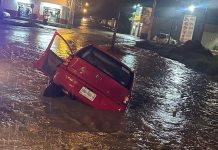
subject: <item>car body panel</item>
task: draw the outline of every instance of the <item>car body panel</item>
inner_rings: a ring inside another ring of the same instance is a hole
[[[116,103],[108,97],[104,95],[105,94],[100,91],[99,91],[94,87],[93,86],[77,76],[78,75],[71,75],[73,74],[65,70],[64,67],[60,67],[57,71],[57,72],[54,78],[54,82],[58,85],[60,85],[67,91],[71,94],[84,102],[89,105],[97,109],[115,111],[124,111],[126,107],[126,105],[122,103],[116,104],[118,103]],[[85,87],[87,88],[96,94],[96,96],[94,100],[92,101],[80,94],[79,91],[83,88],[81,87]]]

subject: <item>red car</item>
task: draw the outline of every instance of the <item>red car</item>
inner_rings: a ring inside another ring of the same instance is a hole
[[[134,74],[128,67],[104,51],[103,51],[95,46],[90,45],[76,52],[68,57],[64,56],[64,54],[68,54],[72,51],[64,38],[60,34],[56,32],[53,37],[46,51],[37,63],[36,67],[46,74],[52,77],[53,80],[47,89],[51,95],[59,93],[53,89],[60,89],[60,88],[68,94],[75,97],[80,100],[97,109],[113,111],[118,111],[123,112],[126,108],[130,98],[133,84]],[[63,42],[57,46],[53,46],[57,37]],[[63,44],[67,45],[65,48],[69,49],[61,53],[59,49],[63,48]],[[57,48],[54,50],[51,48],[53,47]],[[58,54],[62,54],[62,56],[58,56]]]

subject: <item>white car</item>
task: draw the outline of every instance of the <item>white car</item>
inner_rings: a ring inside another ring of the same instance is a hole
[[[177,44],[177,41],[174,39],[168,34],[162,33],[160,33],[154,37],[153,40],[154,41],[157,43],[163,44],[167,44],[169,40],[169,44]]]
[[[4,11],[1,10],[0,13],[0,18],[10,18],[10,14],[8,12]]]

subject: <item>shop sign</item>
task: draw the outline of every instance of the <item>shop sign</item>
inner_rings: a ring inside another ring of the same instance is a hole
[[[194,29],[196,20],[196,16],[190,15],[185,15],[184,18],[181,32],[180,39],[181,42],[184,43],[189,40],[192,40]]]
[[[134,17],[134,21],[140,21],[141,19],[142,11],[143,7],[137,7]]]
[[[134,21],[140,21],[141,19],[141,14],[140,16],[136,16],[134,17]]]

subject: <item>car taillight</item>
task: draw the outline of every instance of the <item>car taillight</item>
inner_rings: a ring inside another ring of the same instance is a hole
[[[123,103],[126,104],[128,103],[130,98],[128,97],[130,96],[126,96],[124,99]]]
[[[63,65],[67,66],[70,62],[70,59],[65,59],[63,63]]]

